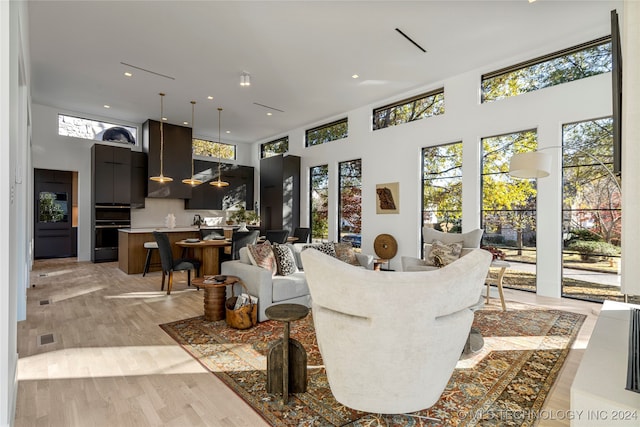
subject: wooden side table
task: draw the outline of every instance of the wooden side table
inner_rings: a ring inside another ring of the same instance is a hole
[[[207,276],[206,277],[192,278],[192,284],[197,287],[204,289],[204,316],[207,321],[215,321],[224,320],[226,316],[225,304],[226,296],[226,285],[233,285],[241,280],[235,276],[226,276],[225,281],[217,281],[214,283],[207,283],[214,279]]]
[[[287,405],[289,392],[296,393],[306,392],[307,374],[307,357],[305,349],[299,341],[290,338],[290,322],[304,318],[308,315],[309,309],[305,306],[297,304],[281,304],[269,306],[264,312],[269,319],[284,322],[284,333],[283,338],[270,348],[267,359],[267,392],[273,394],[282,393],[282,403]]]
[[[504,298],[503,289],[503,279],[506,269],[510,267],[510,264],[506,261],[497,259],[492,261],[490,268],[501,268],[498,274],[498,278],[496,284],[498,289],[500,300],[501,300],[502,310],[506,312],[506,306]],[[487,280],[486,283],[487,288],[486,291],[486,303],[489,304],[490,284],[491,280]]]

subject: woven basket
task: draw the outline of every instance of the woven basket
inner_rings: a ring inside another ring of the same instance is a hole
[[[227,299],[225,303],[226,315],[226,321],[229,326],[238,329],[247,329],[257,324],[257,304],[252,302],[237,309],[234,309],[238,297],[236,296],[234,290],[236,285],[232,286],[232,296]],[[245,293],[249,294],[245,285],[241,282],[237,282],[243,287]]]

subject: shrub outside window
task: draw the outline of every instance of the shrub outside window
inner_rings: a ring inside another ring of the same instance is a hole
[[[373,130],[377,130],[392,126],[402,124],[432,116],[444,114],[445,109],[444,104],[444,89],[439,89],[407,99],[382,107],[373,110]]]
[[[310,168],[310,215],[311,233],[312,241],[317,242],[328,239],[328,199],[329,195],[328,178],[328,165],[315,166]]]
[[[482,102],[489,102],[580,79],[612,71],[612,64],[611,41],[609,36],[602,38],[508,67],[482,76]]]
[[[348,119],[345,118],[340,120],[314,128],[306,130],[305,135],[305,143],[306,147],[323,144],[332,141],[345,138],[348,136]]]

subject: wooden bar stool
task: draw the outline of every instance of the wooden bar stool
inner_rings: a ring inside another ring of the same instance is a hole
[[[157,242],[153,241],[153,242],[149,241],[151,242],[145,242],[143,245],[146,250],[147,248],[147,253],[143,272],[142,277],[144,277],[148,271],[153,251],[158,250],[158,246]]]

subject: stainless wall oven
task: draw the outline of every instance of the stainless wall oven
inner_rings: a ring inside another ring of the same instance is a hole
[[[130,205],[111,205],[97,204],[94,206],[93,219],[93,253],[92,262],[99,262],[118,261],[118,238],[119,230],[125,228],[130,228]]]

